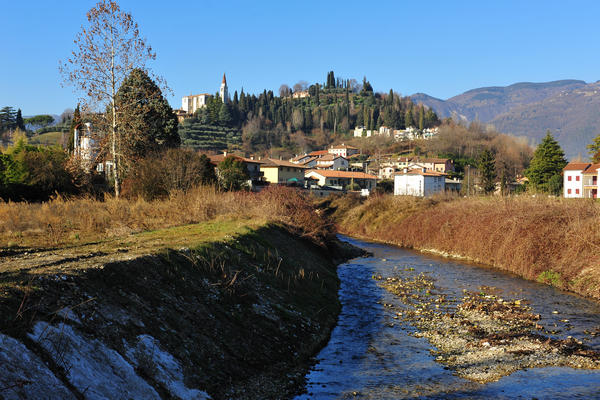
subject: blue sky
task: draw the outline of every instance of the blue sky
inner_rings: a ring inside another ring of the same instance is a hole
[[[266,88],[276,91],[283,82],[291,86],[298,81],[323,82],[329,69],[338,76],[360,80],[366,75],[376,91],[388,92],[390,88],[404,95],[422,92],[444,99],[476,87],[502,85],[525,81],[539,82],[562,79],[580,79],[589,82],[600,80],[600,26],[597,22],[600,3],[593,1],[370,1],[184,1],[180,2],[121,0],[121,7],[132,13],[142,32],[157,52],[157,60],[149,64],[153,71],[165,78],[173,93],[169,100],[173,107],[180,107],[182,96],[192,93],[217,91],[224,71],[231,91],[244,87],[245,91],[257,93]],[[66,58],[73,47],[73,39],[85,20],[85,14],[96,2],[85,0],[52,2],[45,1],[4,1],[0,13],[0,34],[3,39],[0,67],[0,107],[7,105],[22,109],[24,115],[44,113],[60,114],[66,107],[74,107],[77,97],[70,88],[62,88],[57,60]]]

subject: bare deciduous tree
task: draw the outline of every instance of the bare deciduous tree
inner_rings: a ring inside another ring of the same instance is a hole
[[[299,92],[304,91],[308,89],[308,84],[306,81],[302,80],[294,84],[293,88],[294,92]]]
[[[121,172],[121,144],[119,126],[125,115],[121,115],[115,102],[118,89],[125,78],[136,68],[144,68],[146,62],[156,57],[152,49],[140,35],[139,29],[131,14],[123,11],[114,0],[100,0],[87,14],[87,25],[82,27],[75,40],[75,48],[68,59],[60,62],[60,70],[65,84],[74,86],[75,90],[82,92],[83,96],[81,103],[88,112],[96,112],[110,133],[110,145],[109,149],[114,165],[114,183],[116,196],[120,196]]]
[[[286,97],[290,96],[291,92],[291,91],[290,87],[286,84],[282,84],[279,89],[279,96],[283,98],[284,97]]]

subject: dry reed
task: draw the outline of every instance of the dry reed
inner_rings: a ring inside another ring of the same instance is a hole
[[[512,272],[529,279],[538,280],[591,297],[600,298],[600,204],[589,200],[523,196],[503,198],[494,197],[480,198],[443,198],[421,199],[409,197],[382,196],[373,198],[359,205],[343,204],[337,212],[339,229],[343,232],[392,243],[405,247],[436,250],[444,253],[462,256]]]
[[[277,187],[267,189],[260,193],[234,192],[221,192],[212,187],[198,187],[185,193],[179,192],[172,194],[168,199],[152,201],[119,199],[108,197],[103,201],[88,199],[65,199],[59,198],[43,203],[8,202],[0,204],[0,247],[19,245],[37,246],[60,245],[74,240],[81,241],[95,240],[137,232],[196,223],[221,218],[257,219],[283,223],[295,229],[302,234],[321,241],[329,234],[328,227],[318,215],[309,201],[296,190]]]

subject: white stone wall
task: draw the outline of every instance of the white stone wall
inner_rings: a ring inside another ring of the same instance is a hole
[[[425,196],[430,196],[434,194],[445,190],[445,180],[444,176],[429,176],[405,174],[399,174],[394,176],[394,195],[400,195]]]
[[[399,174],[394,176],[394,195],[400,195],[424,196],[424,176],[418,175]]]
[[[564,173],[563,179],[564,181],[563,189],[565,198],[583,198],[583,180],[582,171],[566,170]]]

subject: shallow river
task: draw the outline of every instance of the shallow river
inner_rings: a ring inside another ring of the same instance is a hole
[[[482,285],[497,287],[504,298],[527,299],[534,312],[542,315],[541,325],[559,331],[555,337],[563,339],[570,335],[579,339],[596,349],[600,349],[600,335],[593,337],[583,332],[600,328],[600,306],[588,300],[493,269],[456,262],[390,246],[365,242],[345,237],[340,238],[373,253],[373,257],[355,259],[348,263],[339,266],[338,273],[341,280],[340,297],[342,308],[337,327],[333,330],[329,344],[318,354],[316,367],[308,374],[307,394],[296,399],[327,399],[350,398],[385,399],[451,399],[458,398],[481,399],[533,399],[600,399],[600,370],[582,370],[559,367],[538,368],[519,371],[492,383],[480,384],[457,377],[442,364],[436,363],[429,351],[432,347],[425,338],[418,338],[408,335],[415,329],[406,323],[393,319],[393,313],[381,303],[399,304],[392,294],[379,287],[372,276],[379,273],[384,277],[393,276],[395,268],[407,266],[415,268],[415,272],[425,272],[435,279],[436,286],[451,298],[462,299],[463,290],[476,291]]]

